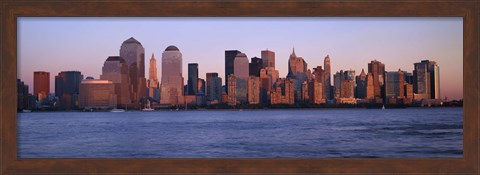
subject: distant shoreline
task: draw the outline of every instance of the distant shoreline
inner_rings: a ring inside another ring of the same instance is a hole
[[[380,107],[376,107],[372,108],[366,107],[291,107],[289,108],[193,108],[185,110],[184,108],[176,109],[167,109],[163,108],[150,111],[135,110],[133,109],[127,110],[124,112],[160,112],[193,111],[241,111],[245,110],[248,111],[271,110],[330,110],[343,109],[347,110],[356,109],[383,109]],[[32,110],[31,112],[27,112],[17,111],[17,113],[31,113],[54,112],[107,112],[111,112],[111,109],[100,109],[91,111],[77,110],[68,110],[70,111],[64,110]],[[389,107],[385,106],[385,110],[398,109],[421,109],[444,108],[463,108],[463,106],[438,106],[424,107],[416,106],[394,107]]]

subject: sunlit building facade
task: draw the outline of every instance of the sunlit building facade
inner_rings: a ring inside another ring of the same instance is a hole
[[[248,102],[247,95],[247,83],[249,75],[249,64],[247,56],[243,53],[239,53],[235,58],[234,63],[234,74],[236,78],[236,97],[238,102],[242,104],[246,104]]]
[[[123,42],[120,48],[120,56],[124,59],[128,66],[130,83],[132,88],[130,96],[133,104],[139,104],[140,100],[146,96],[146,91],[147,87],[146,86],[147,84],[145,76],[145,50],[140,42],[135,39],[136,38],[131,37]],[[139,108],[139,106],[136,107]]]
[[[168,46],[165,50],[162,55],[162,66],[161,91],[161,95],[160,104],[167,105],[176,105],[183,104],[184,88],[183,90],[184,84],[184,80],[182,74],[182,55],[178,48],[172,45],[173,46]]]
[[[114,83],[108,80],[93,80],[87,79],[81,81],[80,87],[79,98],[78,96],[79,102],[79,108],[84,109],[112,109],[117,107],[117,101],[115,91],[115,87]]]
[[[49,72],[41,71],[37,71],[33,73],[34,81],[33,95],[36,96],[37,100],[40,101],[41,101],[47,98],[48,93],[50,93],[50,74]]]
[[[116,56],[111,56],[106,59],[102,68],[102,73],[100,76],[100,80],[109,80],[114,84],[115,88],[115,93],[117,97],[117,104],[120,108],[124,108],[132,105],[131,96],[132,92],[131,85],[129,81],[128,66],[123,58]]]

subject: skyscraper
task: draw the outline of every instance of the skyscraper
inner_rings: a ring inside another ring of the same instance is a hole
[[[251,57],[251,63],[249,63],[249,76],[255,76],[259,77],[260,75],[260,70],[261,70],[263,66],[262,59],[257,57],[253,57],[252,59]]]
[[[152,56],[150,60],[149,72],[148,87],[148,97],[152,98],[156,101],[158,102],[160,99],[159,82],[157,76],[157,63],[153,53],[152,52]]]
[[[79,89],[80,84],[83,78],[83,75],[78,71],[62,71],[56,76],[55,77],[55,94],[58,98],[59,96],[60,103],[59,108],[69,110],[78,108],[78,102],[77,104],[78,99]]]
[[[363,68],[362,71],[360,75],[358,76],[356,76],[356,98],[364,99],[366,96],[366,90],[367,86],[366,82],[367,76]]]
[[[301,88],[304,81],[307,81],[308,77],[310,74],[307,70],[307,64],[303,58],[301,57],[296,56],[294,49],[290,55],[288,63],[288,70],[287,79],[293,80],[294,84],[294,91],[295,95],[294,96],[296,101],[301,101],[302,97],[301,92]]]
[[[392,72],[385,72],[385,98],[387,99],[391,99],[404,98],[405,90],[404,91],[405,84],[404,75],[403,71],[399,70],[398,71]]]
[[[238,53],[234,60],[234,74],[236,78],[236,97],[238,102],[242,104],[244,104],[248,102],[247,95],[247,83],[249,75],[249,65],[247,56],[243,53]]]
[[[222,91],[223,93],[222,85],[222,81],[220,77],[218,77],[218,73],[206,73],[206,89],[207,101],[211,102],[210,103],[210,104],[214,104],[222,102]]]
[[[198,93],[203,94],[204,97],[206,93],[206,83],[204,79],[198,78],[197,83],[197,88],[198,86],[197,91]]]
[[[39,102],[47,98],[48,93],[50,93],[50,74],[49,72],[41,71],[38,71],[34,72],[34,97],[35,95]]]
[[[123,42],[120,48],[120,56],[124,59],[128,66],[129,72],[129,77],[131,86],[133,87],[131,93],[131,97],[133,104],[137,104],[146,94],[146,89],[145,66],[145,50],[139,41],[138,41],[132,37]]]
[[[374,94],[375,98],[383,98],[384,79],[385,65],[382,63],[376,60],[374,60],[369,63],[368,64],[368,73],[371,73],[373,77]]]
[[[188,95],[196,95],[198,91],[198,63],[189,63],[188,66],[188,74],[187,85],[187,89]]]
[[[182,54],[176,46],[171,45],[166,48],[162,55],[162,67],[161,90],[161,95],[160,104],[169,105],[176,105],[183,104],[183,100],[184,92],[183,88],[182,63]]]
[[[264,66],[261,68],[270,67],[271,67],[275,69],[275,54],[274,52],[267,49],[268,50],[262,50],[261,53],[261,57],[263,62],[262,66]]]
[[[324,60],[324,69],[325,75],[324,73],[325,79],[324,77],[325,83],[324,82],[325,89],[326,99],[330,99],[332,98],[331,85],[331,68],[329,55],[327,55]]]
[[[235,50],[226,50],[225,53],[225,87],[228,88],[228,78],[227,78],[229,75],[234,73],[234,60],[237,54],[242,52]],[[228,91],[227,89],[225,90],[227,93],[228,95]]]
[[[116,56],[111,56],[106,59],[102,68],[102,73],[100,76],[100,80],[109,80],[114,84],[116,97],[117,101],[117,105],[122,108],[124,108],[132,104],[131,98],[131,94],[132,90],[130,87],[129,77],[128,70],[128,66],[123,58]]]
[[[414,63],[413,79],[413,83],[414,93],[416,93],[419,98],[416,99],[422,98],[439,99],[440,97],[440,91],[439,80],[440,82],[439,73],[439,66],[435,63],[437,62],[426,60],[422,60],[422,61],[418,63]]]

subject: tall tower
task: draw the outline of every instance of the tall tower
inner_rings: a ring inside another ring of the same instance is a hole
[[[383,98],[384,79],[385,73],[385,65],[382,63],[376,60],[374,60],[370,62],[372,63],[368,63],[368,73],[371,73],[373,77],[374,95],[375,98]]]
[[[324,76],[325,76],[324,80],[325,80],[324,84],[325,88],[324,88],[326,96],[326,99],[330,99],[332,98],[331,91],[331,68],[329,55],[327,55],[324,59]]]
[[[227,78],[229,75],[234,73],[234,60],[237,54],[242,52],[235,50],[226,50],[225,53],[225,87],[228,88],[228,78]],[[225,90],[228,95],[228,91],[226,88]]]
[[[50,94],[50,73],[48,72],[41,71],[38,71],[34,72],[34,96],[36,96],[39,101],[43,101],[42,100],[47,98],[48,94],[49,92]]]
[[[146,95],[146,89],[145,66],[145,50],[139,41],[138,41],[132,37],[123,42],[120,49],[120,55],[126,62],[128,66],[129,72],[130,83],[133,88],[131,92],[131,97],[133,104],[138,104],[141,99]]]
[[[198,64],[196,63],[189,63],[188,66],[188,72],[187,89],[188,95],[196,95],[198,91]]]
[[[439,73],[439,66],[435,63],[437,62],[426,60],[422,60],[422,61],[418,63],[414,63],[413,80],[413,87],[414,93],[418,94],[417,96],[420,98],[424,98],[439,99],[440,97],[440,91],[439,80],[440,82]]]
[[[247,98],[247,83],[249,75],[249,64],[247,56],[243,53],[239,53],[235,58],[234,63],[234,74],[236,78],[236,99],[241,103],[247,103],[248,99]]]
[[[148,96],[154,99],[158,100],[159,96],[158,91],[159,86],[159,82],[157,76],[157,65],[156,60],[153,53],[152,52],[152,56],[150,60],[149,70],[148,89]]]
[[[176,105],[183,104],[183,99],[184,93],[183,87],[182,64],[182,54],[176,46],[171,45],[166,48],[162,55],[162,64],[161,91],[161,95],[160,104],[171,105]]]

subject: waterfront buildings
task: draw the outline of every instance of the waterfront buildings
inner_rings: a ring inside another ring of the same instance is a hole
[[[165,105],[179,105],[183,104],[184,88],[183,90],[184,84],[183,86],[184,80],[182,74],[182,54],[176,46],[171,45],[166,48],[162,55],[162,67],[161,90],[161,95],[160,104]]]
[[[79,98],[78,96],[79,102],[79,108],[84,109],[109,109],[116,108],[117,104],[116,103],[117,101],[115,91],[115,86],[113,82],[108,80],[98,80],[86,79],[81,81],[80,87]]]
[[[316,79],[311,80],[313,81],[308,82],[308,95],[307,97],[303,96],[304,100],[308,99],[308,101],[312,104],[318,104],[325,103],[326,101],[324,91],[324,87],[322,83],[324,81],[319,81]],[[302,89],[302,93],[304,91],[303,87]]]
[[[307,70],[307,64],[303,58],[301,57],[296,56],[294,48],[291,54],[290,55],[288,63],[288,70],[287,79],[289,79],[293,80],[294,84],[295,101],[301,101],[301,90],[302,84],[303,82],[308,80],[310,74]]]
[[[149,69],[149,78],[147,84],[148,97],[152,98],[155,101],[159,102],[160,98],[160,94],[159,83],[157,76],[157,63],[153,53],[152,52],[152,56],[150,60]]]
[[[41,71],[37,71],[33,73],[34,79],[34,96],[38,99],[36,100],[41,101],[48,98],[47,97],[48,93],[50,93],[50,74],[49,72]]]
[[[247,83],[249,75],[249,65],[247,56],[243,53],[238,53],[234,60],[234,74],[236,78],[236,100],[241,104],[245,104],[248,102],[247,95]]]
[[[366,99],[370,99],[370,100],[375,98],[374,89],[374,82],[372,73],[368,73],[367,75],[366,82]]]
[[[190,95],[196,95],[198,91],[198,63],[189,63],[188,66],[188,71],[187,88],[187,94]]]
[[[136,38],[131,37],[123,42],[120,48],[120,56],[124,59],[128,66],[130,83],[132,88],[131,95],[131,99],[133,103],[138,105],[140,101],[142,98],[146,96],[146,87],[145,68],[145,50],[140,42],[135,39]],[[136,108],[140,108],[139,106]]]
[[[33,109],[36,107],[35,96],[29,93],[29,86],[19,79],[17,79],[17,111],[20,111],[26,109]]]
[[[225,87],[228,88],[228,77],[229,75],[234,73],[234,61],[237,54],[241,53],[240,51],[236,50],[226,50],[225,53]],[[228,92],[227,88],[225,91],[228,93]]]
[[[117,97],[117,104],[120,108],[124,108],[132,105],[131,95],[133,94],[129,80],[129,75],[128,66],[125,60],[118,56],[111,56],[106,59],[102,68],[102,73],[100,76],[100,80],[106,80],[110,81],[114,84],[115,88],[115,93]]]
[[[68,110],[77,109],[78,107],[78,101],[79,87],[81,82],[83,78],[83,75],[78,71],[62,71],[56,76],[55,77],[55,94],[59,99],[59,104],[56,106],[61,109]]]
[[[207,104],[216,104],[222,102],[227,102],[226,100],[222,100],[222,94],[223,90],[222,85],[222,80],[219,76],[218,78],[218,73],[206,73],[206,87]]]
[[[284,104],[291,105],[295,104],[294,93],[294,81],[289,79],[281,78],[278,81],[278,86],[276,86],[275,90],[271,92],[270,103],[273,105],[280,104]]]

